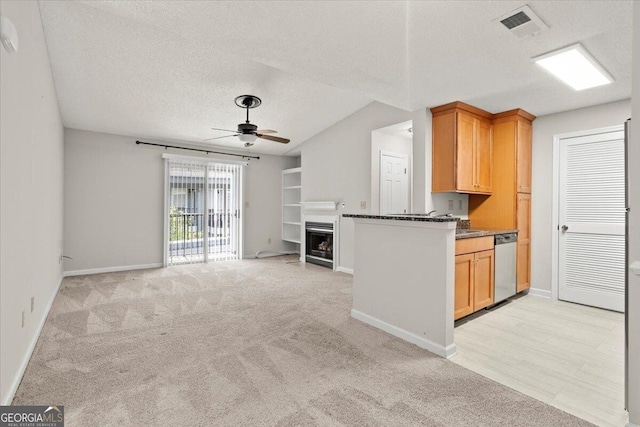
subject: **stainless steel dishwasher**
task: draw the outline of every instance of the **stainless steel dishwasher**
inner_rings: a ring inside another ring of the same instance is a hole
[[[500,302],[516,294],[516,259],[517,233],[503,233],[495,235],[495,251],[494,272],[495,276],[494,281],[494,303]]]

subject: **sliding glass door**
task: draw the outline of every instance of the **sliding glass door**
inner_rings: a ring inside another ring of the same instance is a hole
[[[166,265],[237,259],[241,258],[241,225],[240,218],[242,178],[242,165],[222,163],[206,163],[198,160],[176,159],[167,159],[166,168],[166,201],[167,209],[165,245],[166,249]]]
[[[220,260],[237,259],[239,250],[239,216],[240,202],[239,198],[240,178],[240,166],[227,164],[212,164],[207,167],[208,185],[207,209],[208,219],[208,245],[207,256],[208,260]]]

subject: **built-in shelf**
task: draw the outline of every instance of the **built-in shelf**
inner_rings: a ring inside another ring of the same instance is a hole
[[[301,186],[301,167],[282,170],[282,240],[298,244],[301,244],[302,223]]]

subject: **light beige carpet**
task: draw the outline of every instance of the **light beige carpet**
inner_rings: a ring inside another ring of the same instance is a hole
[[[265,259],[201,264],[160,269],[67,278],[53,306],[13,404],[64,404],[68,426],[178,425],[183,426],[245,425],[470,426],[578,426],[590,424],[510,389],[376,329],[350,318],[352,277],[320,267],[295,263],[295,256]]]

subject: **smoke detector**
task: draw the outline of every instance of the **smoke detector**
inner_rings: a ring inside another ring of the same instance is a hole
[[[522,39],[530,38],[539,34],[543,31],[549,28],[538,15],[537,16],[528,5],[525,5],[504,15],[494,20],[496,22],[507,29],[513,34]]]

